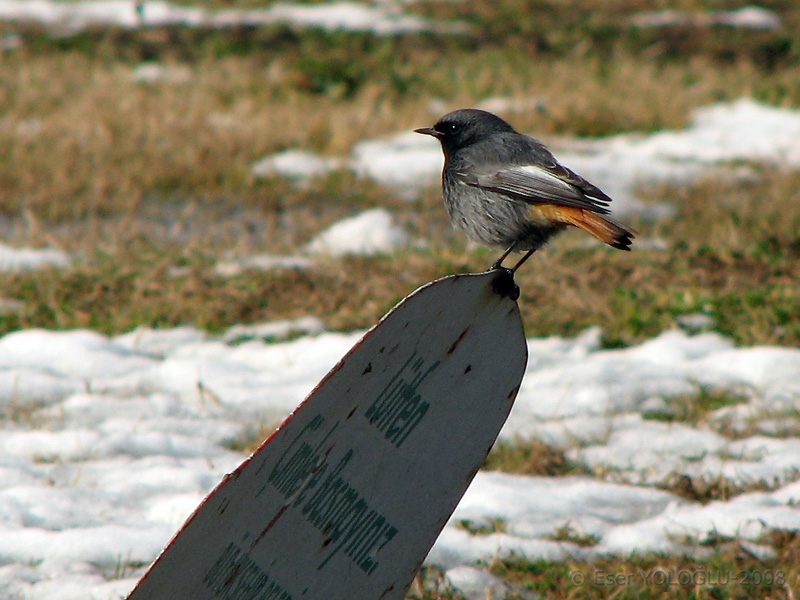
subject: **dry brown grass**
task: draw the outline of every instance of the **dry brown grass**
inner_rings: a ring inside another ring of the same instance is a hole
[[[781,104],[800,105],[800,85],[789,50],[767,69],[758,54],[786,39],[787,31],[746,36],[732,30],[634,31],[622,17],[651,6],[628,1],[621,17],[609,2],[599,1],[523,5],[474,2],[461,17],[477,26],[465,37],[411,36],[384,39],[364,34],[301,33],[280,27],[219,33],[164,29],[139,32],[93,31],[65,40],[53,40],[40,30],[25,31],[25,46],[0,58],[0,210],[5,216],[0,232],[8,243],[60,246],[79,258],[70,271],[1,277],[5,295],[26,301],[22,314],[0,316],[0,328],[90,326],[117,332],[140,324],[165,325],[188,322],[215,329],[239,322],[314,313],[336,330],[369,326],[405,294],[430,279],[453,272],[481,270],[493,261],[493,252],[466,246],[463,237],[449,229],[435,185],[417,202],[403,203],[390,191],[343,172],[301,188],[282,180],[257,180],[249,170],[254,161],[279,149],[300,147],[331,155],[345,155],[357,141],[432,123],[441,111],[501,96],[532,103],[510,117],[516,126],[546,138],[554,134],[589,135],[684,126],[695,107],[748,94]],[[667,251],[639,249],[630,254],[588,246],[577,233],[560,237],[519,274],[527,334],[572,334],[589,325],[603,323],[608,344],[629,344],[674,325],[677,315],[706,311],[717,320],[717,328],[743,342],[798,343],[797,232],[800,225],[796,174],[765,171],[759,183],[743,185],[710,179],[690,188],[650,190],[678,206],[677,218],[653,225],[635,222],[642,240],[655,235],[667,240]],[[212,274],[216,259],[259,252],[292,253],[333,221],[373,205],[388,207],[425,247],[386,257],[325,262],[305,272],[248,273],[227,279]],[[176,80],[137,83],[132,74],[143,59],[157,59]],[[436,2],[413,9],[437,18],[455,18],[454,7]],[[799,12],[786,5],[780,14],[791,24]],[[697,1],[680,8],[699,9]]]
[[[222,197],[203,200],[142,201],[135,214],[65,223],[56,226],[31,216],[9,230],[9,237],[35,243],[50,242],[82,257],[69,271],[2,276],[5,295],[26,301],[24,313],[6,319],[6,327],[37,325],[55,327],[93,326],[108,331],[123,331],[143,323],[164,326],[188,322],[213,329],[246,322],[315,314],[336,330],[368,327],[410,291],[427,281],[449,273],[484,270],[494,258],[494,251],[466,248],[463,236],[449,229],[437,191],[431,190],[422,202],[406,204],[383,195],[384,203],[417,238],[430,241],[429,248],[380,257],[322,261],[307,271],[249,272],[226,279],[212,273],[216,261],[227,256],[263,252],[292,253],[329,223],[371,204],[381,191],[374,186],[368,194],[350,177],[341,177],[300,192],[285,184],[282,204],[234,206],[235,198]],[[571,335],[590,325],[603,324],[609,344],[631,344],[675,325],[678,316],[701,311],[715,318],[716,328],[745,343],[797,344],[800,339],[798,260],[796,175],[774,172],[757,185],[733,188],[729,183],[709,181],[689,190],[673,190],[671,196],[680,199],[680,213],[668,223],[638,225],[642,239],[656,234],[667,241],[667,250],[638,249],[629,254],[587,244],[579,233],[569,232],[535,257],[516,277],[523,293],[520,303],[528,335]]]
[[[685,124],[694,107],[763,90],[795,90],[786,98],[800,103],[800,87],[789,72],[765,73],[747,60],[723,67],[702,56],[680,65],[622,55],[611,61],[590,55],[548,59],[508,47],[446,53],[430,42],[385,41],[372,53],[349,59],[359,72],[352,93],[343,98],[337,86],[347,79],[348,52],[366,52],[362,46],[335,51],[313,44],[310,50],[324,55],[311,64],[291,46],[266,53],[244,56],[171,58],[165,48],[166,64],[186,80],[136,83],[132,72],[138,62],[69,51],[60,53],[19,51],[0,60],[3,113],[0,130],[8,158],[0,162],[0,209],[10,213],[29,208],[41,217],[63,219],[136,210],[143,197],[154,195],[168,200],[177,196],[235,194],[237,203],[280,201],[255,180],[248,168],[259,157],[283,148],[300,147],[335,155],[347,153],[356,141],[428,124],[437,116],[428,110],[431,98],[442,98],[447,109],[474,104],[484,98],[505,96],[521,100],[540,99],[512,119],[519,128],[546,136],[552,133],[593,135],[624,131],[679,127]],[[329,78],[321,83],[310,81],[319,75]]]
[[[527,441],[519,440],[512,443],[502,442],[497,443],[488,456],[486,462],[482,468],[490,471],[494,470],[513,473],[541,476],[557,476],[582,472],[579,466],[569,463],[562,451],[551,447],[536,439]]]

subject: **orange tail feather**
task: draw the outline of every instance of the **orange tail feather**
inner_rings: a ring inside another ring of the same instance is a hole
[[[623,250],[629,250],[634,236],[634,232],[605,217],[584,209],[551,205],[540,205],[536,207],[544,214],[553,221],[580,228],[611,247]]]

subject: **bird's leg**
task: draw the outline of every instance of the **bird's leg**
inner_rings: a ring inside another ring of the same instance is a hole
[[[515,248],[518,242],[514,241],[494,264],[491,266],[489,270],[496,270],[501,268],[502,263]]]
[[[536,250],[535,249],[533,250],[529,250],[514,266],[511,270],[512,272],[516,272],[516,270],[532,256]]]

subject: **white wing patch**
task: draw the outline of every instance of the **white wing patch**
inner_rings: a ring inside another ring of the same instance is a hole
[[[522,177],[533,177],[533,178],[552,185],[553,184],[560,186],[571,191],[574,189],[572,185],[543,168],[533,165],[526,165],[505,170],[505,172],[510,174],[523,173]],[[512,175],[512,179],[518,177],[518,175]]]

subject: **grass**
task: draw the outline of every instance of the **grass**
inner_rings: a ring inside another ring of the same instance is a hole
[[[353,177],[333,177],[301,192],[279,182],[264,194],[286,193],[280,200],[271,197],[264,205],[237,204],[235,195],[196,199],[142,200],[127,214],[48,220],[24,211],[5,239],[27,244],[53,244],[78,257],[74,266],[66,270],[0,276],[4,296],[24,301],[24,310],[0,316],[0,332],[35,326],[63,328],[88,327],[115,334],[142,324],[165,327],[188,322],[215,332],[235,324],[315,314],[331,329],[367,328],[406,294],[425,282],[448,273],[484,270],[494,257],[490,250],[465,248],[463,237],[450,230],[435,189],[417,203],[406,203],[383,196],[383,203],[420,239],[430,240],[430,246],[389,256],[324,261],[306,271],[249,272],[226,278],[213,272],[215,261],[225,256],[260,252],[291,253],[308,241],[318,230],[358,209],[377,204],[378,186],[356,189]],[[517,276],[522,293],[520,303],[527,335],[574,335],[586,327],[602,323],[608,347],[635,343],[673,326],[680,316],[703,311],[714,319],[715,329],[743,344],[763,343],[797,345],[800,341],[800,262],[798,175],[775,172],[749,187],[708,180],[691,189],[669,191],[679,202],[675,218],[658,224],[637,223],[642,238],[654,236],[667,240],[667,250],[640,249],[628,254],[586,245],[577,233],[567,233],[542,252]]]
[[[441,570],[435,567],[427,566],[423,566],[412,584],[407,596],[407,600],[459,600],[463,597],[455,590],[451,586]]]
[[[433,96],[450,106],[469,105],[485,97],[542,98],[535,106],[514,116],[516,126],[543,134],[589,135],[683,126],[696,106],[753,93],[800,106],[800,91],[791,65],[766,71],[746,57],[728,63],[699,50],[687,59],[653,59],[621,47],[612,62],[588,50],[577,55],[550,49],[547,60],[533,60],[513,44],[421,36],[379,40],[367,35],[289,34],[278,29],[235,49],[219,50],[223,35],[182,30],[159,32],[91,32],[65,42],[32,31],[29,44],[0,60],[4,95],[1,143],[7,148],[0,166],[0,211],[7,216],[1,231],[8,242],[62,247],[80,258],[70,271],[0,277],[5,295],[25,301],[25,310],[1,318],[0,331],[33,326],[68,328],[86,326],[117,333],[141,324],[165,326],[188,322],[217,331],[237,322],[316,314],[335,330],[369,326],[401,297],[425,281],[448,273],[484,269],[493,259],[492,252],[467,248],[462,237],[449,229],[435,186],[418,202],[402,203],[389,191],[346,174],[335,174],[301,190],[282,180],[257,180],[248,169],[257,158],[287,147],[303,147],[331,155],[345,154],[358,140],[430,123],[436,117],[426,107]],[[628,255],[586,245],[578,235],[564,235],[520,274],[523,312],[528,335],[570,334],[602,322],[608,346],[629,345],[674,325],[676,317],[699,311],[711,313],[720,331],[742,343],[798,344],[797,256],[800,252],[797,174],[762,170],[761,180],[747,185],[709,179],[689,188],[645,190],[654,199],[666,198],[679,209],[674,219],[655,224],[635,223],[641,239],[654,236],[667,240],[667,251],[639,249]],[[372,259],[334,261],[305,273],[252,273],[228,280],[209,273],[218,255],[260,252],[291,253],[335,220],[374,205],[387,206],[428,248]],[[154,58],[189,72],[185,82],[136,83],[132,72],[147,48]],[[361,72],[345,95],[338,91],[349,76],[336,71],[348,58]],[[681,93],[663,94],[665,85]],[[176,267],[188,275],[174,278]]]
[[[483,467],[484,470],[553,477],[581,472],[585,472],[579,467],[569,462],[561,451],[551,447],[536,439],[530,440],[519,440],[512,443],[500,441],[493,447]]]
[[[649,413],[645,412],[643,416],[648,419],[669,422],[677,422],[703,426],[708,425],[709,417],[718,409],[743,403],[747,401],[746,396],[734,394],[727,390],[701,389],[698,394],[671,398],[666,403],[666,410]],[[724,428],[726,437],[733,437],[732,432]]]
[[[403,8],[432,19],[459,20],[469,26],[467,34],[380,37],[365,33],[303,31],[286,26],[216,30],[161,28],[138,31],[91,29],[72,36],[54,35],[41,27],[0,24],[0,34],[20,33],[23,47],[0,54],[0,235],[6,244],[61,247],[76,259],[69,269],[0,275],[1,296],[23,301],[23,309],[0,313],[0,334],[26,327],[89,328],[116,334],[141,325],[164,327],[187,324],[218,332],[234,324],[315,315],[334,331],[368,327],[413,289],[438,276],[486,269],[496,253],[471,246],[448,226],[436,185],[412,203],[349,173],[336,173],[301,188],[281,179],[256,180],[249,167],[263,156],[286,148],[303,148],[331,156],[346,155],[358,141],[430,124],[444,111],[498,97],[509,97],[526,107],[508,116],[517,127],[551,141],[556,136],[598,136],[686,127],[695,108],[747,96],[777,106],[800,107],[800,6],[787,0],[761,3],[781,16],[783,27],[774,31],[679,27],[644,29],[630,26],[630,17],[643,10],[672,8],[689,11],[736,9],[748,2],[608,0],[480,0],[471,3],[417,2]],[[655,223],[635,222],[639,241],[663,239],[662,250],[640,243],[628,254],[589,244],[578,234],[565,234],[533,259],[518,276],[526,335],[572,335],[600,323],[608,347],[627,346],[675,326],[681,316],[702,313],[713,318],[713,329],[743,344],[800,345],[800,173],[750,164],[757,177],[744,183],[711,175],[690,186],[659,186],[640,190],[644,200],[669,202],[675,216]],[[547,598],[788,598],[800,585],[797,535],[774,534],[777,559],[762,563],[728,540],[703,559],[647,557],[556,564],[507,558],[489,565],[494,574]],[[216,261],[256,253],[292,254],[334,221],[372,206],[386,206],[420,243],[390,256],[322,260],[310,269],[218,275]],[[486,463],[488,469],[549,476],[586,473],[557,450],[534,442],[497,446]],[[712,411],[739,399],[708,394],[673,402],[672,420],[703,425]],[[703,502],[737,493],[722,482],[698,483],[675,480],[669,490]],[[409,593],[416,598],[455,598],[436,569],[428,569]],[[178,74],[173,81],[138,82],[133,75],[141,62],[156,62]],[[565,528],[556,539],[589,547],[596,541]],[[263,7],[254,0],[190,2],[217,7]],[[680,582],[683,573],[707,574],[706,582]],[[723,574],[739,575],[738,585],[718,583]],[[677,576],[677,582],[655,580],[660,571]],[[238,440],[236,449],[251,450],[251,440]],[[764,579],[781,571],[784,581]],[[503,531],[498,521],[484,531]]]
[[[489,535],[495,533],[506,533],[506,522],[502,519],[493,519],[488,522],[474,522],[467,520],[461,520],[456,523],[457,527],[466,531],[473,535]]]

